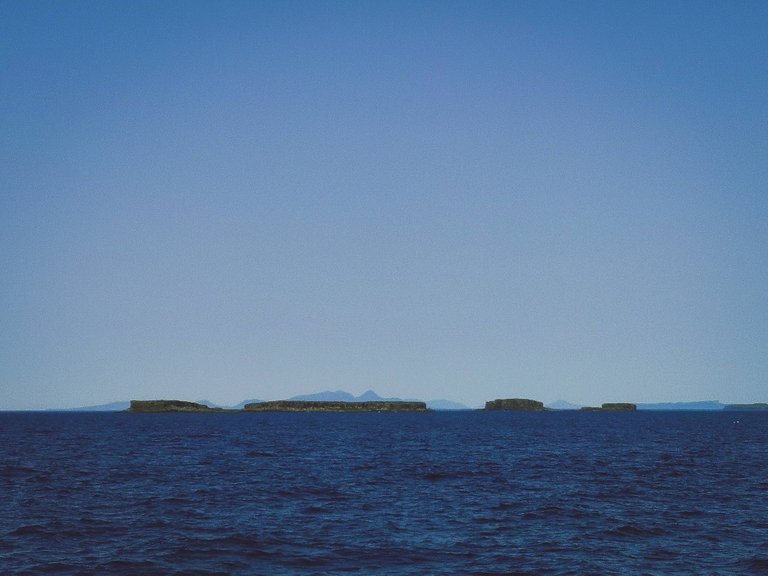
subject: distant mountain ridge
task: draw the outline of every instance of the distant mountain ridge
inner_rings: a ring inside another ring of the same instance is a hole
[[[230,409],[236,409],[240,410],[244,409],[244,408],[246,404],[256,403],[260,403],[264,402],[264,400],[258,399],[247,399],[249,400],[244,400],[241,402],[235,405],[228,407]]]
[[[651,403],[637,404],[637,410],[678,410],[682,411],[687,410],[713,411],[718,410],[723,410],[726,406],[718,401],[696,401],[692,402],[682,402],[660,403]]]
[[[349,392],[339,390],[335,391],[324,391],[316,393],[293,396],[288,400],[297,401],[320,401],[343,402],[389,401],[400,401],[400,398],[384,398],[380,396],[372,390],[368,390],[359,396],[355,396]]]
[[[568,402],[564,400],[558,400],[546,405],[546,408],[557,410],[580,410],[582,406]]]
[[[117,401],[111,403],[81,407],[60,409],[52,408],[47,411],[66,411],[99,412],[120,411],[128,409],[130,405],[130,401]]]

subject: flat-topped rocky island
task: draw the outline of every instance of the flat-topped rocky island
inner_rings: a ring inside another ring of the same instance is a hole
[[[516,398],[512,399],[498,399],[486,402],[485,406],[485,410],[522,411],[545,411],[544,403],[535,400]]]
[[[638,410],[636,404],[630,403],[605,403],[598,407],[582,407],[580,411],[599,412],[629,412]]]
[[[210,407],[204,404],[193,402],[177,400],[130,400],[130,407],[125,411],[133,413],[159,413],[174,412],[197,413],[216,413],[239,412],[239,410],[214,407]]]
[[[243,410],[247,412],[424,412],[428,410],[425,402],[409,401],[378,401],[356,402],[334,401],[302,401],[280,400],[247,404]]]
[[[486,402],[485,407],[485,411],[511,411],[524,412],[559,411],[559,410],[545,407],[543,403],[535,400],[519,398],[512,398],[510,399],[498,399]],[[628,412],[637,410],[636,404],[630,403],[605,403],[598,407],[582,407],[580,411],[613,412]]]
[[[417,401],[387,400],[356,401],[294,400],[282,400],[246,403],[242,408],[228,408],[212,407],[202,403],[177,400],[131,400],[130,406],[126,411],[132,413],[230,413],[253,412],[334,412],[340,413],[385,412],[389,413],[406,412],[430,412],[425,402]],[[484,411],[556,412],[560,410],[545,407],[542,402],[530,399],[513,398],[509,399],[498,399],[486,402]],[[581,412],[633,412],[637,410],[637,405],[630,403],[605,403],[598,407],[582,407]],[[762,409],[763,405],[756,405],[750,409]]]
[[[356,402],[328,401],[298,401],[284,400],[252,403],[246,404],[242,410],[212,407],[199,403],[176,400],[132,400],[126,412],[137,413],[226,413],[253,412],[427,412],[428,408],[424,402],[414,401],[378,401]]]

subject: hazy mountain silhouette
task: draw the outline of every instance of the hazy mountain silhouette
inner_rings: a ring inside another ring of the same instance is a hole
[[[579,410],[581,407],[581,405],[574,404],[563,400],[558,400],[545,406],[547,408],[559,410]]]
[[[222,406],[212,402],[208,400],[196,400],[195,402],[199,404],[202,404],[212,408],[217,408],[222,407]]]
[[[637,404],[637,409],[640,410],[723,410],[726,406],[718,401],[697,401],[693,402],[656,403]]]
[[[330,401],[353,402],[384,401],[401,401],[401,398],[384,398],[380,396],[372,390],[368,390],[361,395],[357,396],[341,390],[335,391],[327,391],[311,394],[300,395],[289,398],[289,400],[300,401]]]
[[[126,410],[130,405],[130,401],[118,401],[110,403],[90,406],[72,408],[62,409],[47,409],[54,411],[119,411]]]
[[[234,405],[227,408],[234,409],[243,409],[246,404],[255,403],[260,403],[264,402],[263,400],[259,399],[247,399],[249,400],[244,400],[241,402],[235,405]]]
[[[289,400],[298,401],[333,401],[352,402],[358,400],[355,396],[347,392],[339,390],[337,391],[324,391],[316,393],[299,395],[289,398]]]

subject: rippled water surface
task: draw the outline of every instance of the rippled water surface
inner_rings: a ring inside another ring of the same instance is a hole
[[[768,413],[505,413],[459,412],[419,414],[214,414],[0,413],[0,570],[2,574],[488,574],[768,574]]]

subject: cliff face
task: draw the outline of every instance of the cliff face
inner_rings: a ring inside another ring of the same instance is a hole
[[[485,410],[501,410],[524,411],[544,411],[544,406],[542,402],[526,399],[497,399],[495,400],[486,402]]]
[[[427,411],[426,403],[422,402],[384,401],[354,402],[330,401],[298,401],[283,400],[248,404],[244,406],[244,411],[269,411],[292,412],[422,412]]]
[[[128,412],[140,412],[144,413],[155,412],[219,412],[223,409],[211,408],[203,404],[177,400],[131,400]]]

